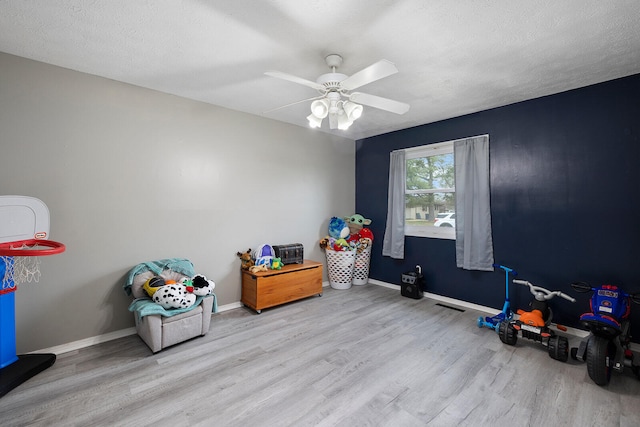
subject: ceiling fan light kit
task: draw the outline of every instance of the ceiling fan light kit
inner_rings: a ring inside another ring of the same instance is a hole
[[[319,97],[296,102],[277,108],[272,111],[302,102],[312,100],[311,107],[311,114],[307,117],[310,127],[319,129],[322,125],[322,120],[328,116],[330,129],[347,130],[363,113],[363,104],[368,106],[403,115],[408,110],[410,105],[389,99],[363,93],[350,92],[355,89],[398,72],[394,64],[386,60],[381,60],[350,76],[336,72],[336,68],[340,66],[343,60],[341,56],[336,54],[331,54],[324,59],[332,72],[321,75],[315,82],[285,73],[277,71],[269,71],[264,74],[310,87],[321,93]]]
[[[353,123],[353,121],[349,120],[348,117],[347,118],[345,114],[339,114],[338,117],[338,129],[343,130],[345,130],[349,128]]]
[[[343,103],[343,108],[349,119],[349,120],[354,121],[362,116],[363,109],[362,105],[356,104],[350,101],[347,101]]]
[[[314,119],[313,120],[308,117],[310,127],[315,128],[321,127],[322,120],[329,115],[337,117],[337,128],[341,130],[345,130],[349,128],[354,121],[361,116],[363,108],[362,106],[349,101],[342,101],[339,91],[331,91],[326,94],[324,98],[315,100],[311,104],[311,112]],[[333,130],[335,126],[331,127],[336,120],[330,122],[330,126]]]
[[[327,98],[317,100],[313,101],[311,105],[311,113],[318,118],[323,119],[329,114],[330,102]]]
[[[309,122],[309,126],[312,128],[320,128],[322,123],[322,119],[316,117],[313,113],[308,116],[307,117],[307,118]]]

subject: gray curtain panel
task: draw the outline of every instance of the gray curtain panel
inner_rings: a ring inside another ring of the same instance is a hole
[[[388,199],[388,210],[384,235],[382,252],[383,256],[388,256],[395,259],[404,259],[404,248],[405,236],[404,232],[405,220],[405,185],[406,175],[405,154],[404,150],[400,150],[391,152],[390,161]]]
[[[469,270],[493,271],[494,258],[493,253],[490,202],[489,151],[489,135],[485,135],[454,141],[456,201],[456,261],[457,267]]]

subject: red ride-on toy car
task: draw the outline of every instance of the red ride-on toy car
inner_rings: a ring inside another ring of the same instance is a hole
[[[502,342],[511,345],[516,345],[519,332],[522,337],[539,342],[547,347],[549,355],[553,359],[565,362],[568,360],[569,352],[569,343],[567,338],[556,334],[554,330],[549,327],[553,316],[552,310],[548,305],[548,301],[557,296],[558,296],[575,303],[575,299],[559,291],[550,291],[544,288],[534,285],[527,281],[514,279],[513,283],[529,286],[530,292],[534,295],[534,299],[530,304],[531,311],[516,310],[520,318],[506,322],[502,322],[499,326],[498,334]],[[565,327],[557,325],[558,329],[566,331]]]

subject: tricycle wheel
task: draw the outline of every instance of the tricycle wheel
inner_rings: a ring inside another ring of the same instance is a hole
[[[607,339],[593,334],[589,339],[587,346],[587,368],[589,376],[597,385],[607,385],[610,380],[612,370],[610,365],[615,355],[615,345]]]
[[[477,320],[477,326],[480,328],[482,328],[484,323],[483,317],[481,316],[479,316]]]
[[[504,321],[500,322],[498,331],[501,341],[506,344],[511,345],[515,345],[517,341],[517,332],[514,327],[512,323]]]
[[[549,338],[548,347],[549,356],[554,359],[563,362],[567,362],[569,355],[569,343],[566,337],[556,335]],[[576,352],[577,355],[577,349]]]

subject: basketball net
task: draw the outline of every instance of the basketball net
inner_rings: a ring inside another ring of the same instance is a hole
[[[16,285],[24,283],[38,282],[41,276],[40,269],[40,260],[38,256],[7,256],[1,255],[0,262],[4,262],[4,275],[2,278],[2,287],[0,290],[0,294],[15,291]],[[23,243],[22,247],[13,248],[18,255],[21,250],[33,248]]]
[[[0,258],[5,265],[5,273],[2,282],[2,288],[3,290],[14,287],[18,284],[24,283],[39,282],[41,276],[40,267],[40,259],[36,256],[23,257],[19,256],[14,257],[4,256],[0,256]]]
[[[40,269],[40,256],[52,255],[61,253],[65,250],[65,246],[61,243],[49,240],[25,240],[0,244],[0,263],[0,276],[2,276],[2,287],[0,290],[0,294],[2,294],[14,291],[16,284],[34,282],[38,282],[41,276]]]

